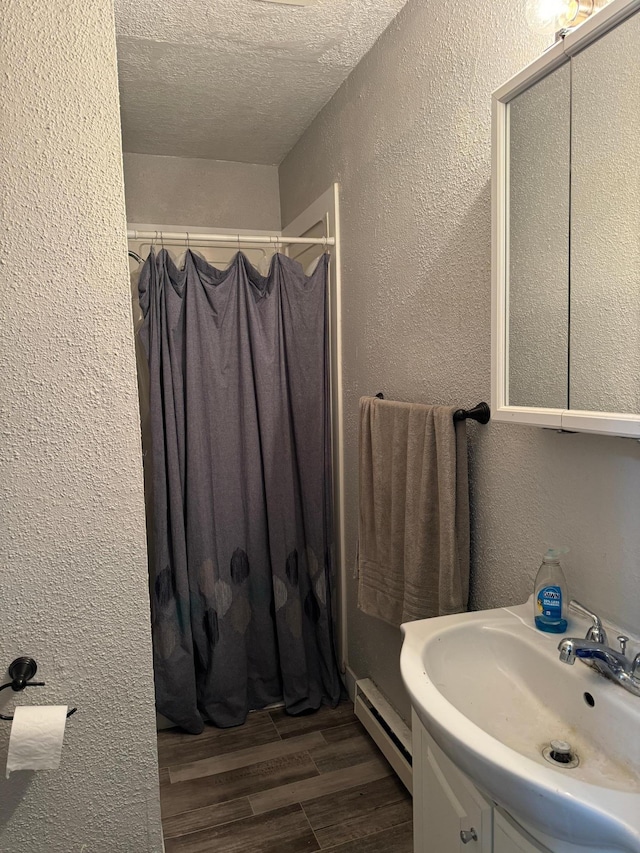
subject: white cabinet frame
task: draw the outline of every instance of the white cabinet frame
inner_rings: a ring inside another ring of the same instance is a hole
[[[608,6],[598,12],[498,89],[492,94],[492,377],[491,408],[492,420],[571,431],[614,435],[640,439],[640,413],[636,414],[515,406],[508,405],[508,351],[506,334],[508,325],[508,263],[507,252],[508,196],[508,105],[511,100],[560,66],[570,61],[571,57],[605,34],[640,9],[640,0],[613,0]]]

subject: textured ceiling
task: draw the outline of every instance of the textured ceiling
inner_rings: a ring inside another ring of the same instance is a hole
[[[318,0],[316,5],[300,7],[249,0],[134,0],[115,0],[124,151],[277,165],[402,6],[406,0]]]

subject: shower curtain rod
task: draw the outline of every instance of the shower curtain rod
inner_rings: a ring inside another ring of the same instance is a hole
[[[242,243],[263,243],[275,245],[301,244],[335,246],[335,237],[322,237],[318,238],[273,236],[266,235],[224,234],[214,234],[194,232],[174,232],[127,229],[127,236],[128,240],[149,240],[157,242],[168,241],[175,241],[198,244],[209,243],[226,243],[234,245]]]

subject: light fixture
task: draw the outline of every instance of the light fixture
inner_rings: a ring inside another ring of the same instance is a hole
[[[606,1],[596,0],[527,0],[525,13],[527,22],[531,29],[539,33],[556,33],[577,26],[585,21],[596,11],[606,5]]]

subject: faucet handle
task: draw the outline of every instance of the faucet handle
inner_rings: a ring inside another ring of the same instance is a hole
[[[602,624],[600,617],[576,600],[571,600],[569,604],[569,609],[573,610],[589,618],[594,622],[588,630],[586,635],[586,639],[606,646],[608,642],[607,636]]]

